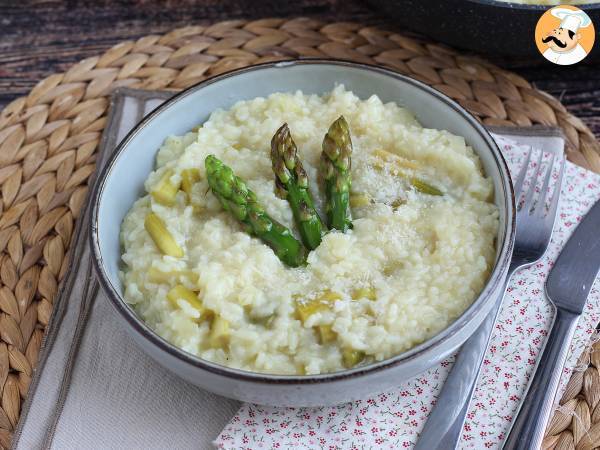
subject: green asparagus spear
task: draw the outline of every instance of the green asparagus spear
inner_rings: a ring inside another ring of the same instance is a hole
[[[433,186],[426,182],[421,179],[414,177],[410,178],[410,184],[418,191],[422,193],[435,196],[443,196],[443,192],[434,186]]]
[[[351,182],[351,161],[352,145],[348,123],[341,115],[330,127],[323,140],[321,160],[321,171],[325,182],[326,204],[327,219],[329,227],[345,232],[352,227],[351,215],[349,201]]]
[[[276,175],[276,185],[278,194],[282,197],[287,199],[290,205],[304,245],[311,250],[315,249],[320,244],[323,230],[323,225],[314,207],[314,203],[308,188],[308,178],[297,153],[297,148],[292,138],[288,125],[284,124],[277,131],[271,140],[271,158],[273,170]]]
[[[306,260],[306,252],[303,246],[292,234],[289,229],[269,216],[258,201],[255,193],[248,189],[244,181],[235,175],[231,169],[213,155],[208,155],[205,160],[206,174],[209,185],[213,193],[218,199],[225,210],[229,211],[238,221],[245,225],[247,232],[258,237],[271,247],[280,260],[291,267],[296,267],[304,264]]]

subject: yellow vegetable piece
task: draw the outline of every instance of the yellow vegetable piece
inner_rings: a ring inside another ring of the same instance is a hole
[[[358,288],[352,293],[352,297],[355,301],[362,298],[366,298],[370,300],[376,300],[376,290],[373,288]]]
[[[397,166],[410,169],[418,169],[420,166],[416,163],[400,156],[394,153],[381,149],[377,149],[372,153],[384,161],[389,162],[394,162]]]
[[[193,211],[195,214],[199,214],[203,212],[205,208],[201,205],[197,203],[192,203],[192,207]]]
[[[300,303],[296,306],[296,310],[298,318],[304,323],[311,315],[321,311],[329,310],[329,305],[314,300],[304,303]]]
[[[189,169],[184,169],[181,173],[181,188],[187,195],[189,200],[190,199],[192,188],[195,183],[200,180],[200,173],[198,169],[193,168]]]
[[[322,301],[331,302],[333,302],[342,298],[340,294],[329,290],[325,290],[318,298]]]
[[[209,345],[214,348],[220,348],[224,347],[228,344],[230,332],[229,331],[229,322],[217,315],[213,320],[209,336]]]
[[[444,195],[442,191],[437,188],[418,178],[414,177],[410,179],[411,185],[418,191],[429,195],[440,196]]]
[[[270,315],[265,322],[265,326],[266,328],[270,328],[272,327],[274,322],[276,318],[276,316],[274,315]]]
[[[176,277],[175,272],[164,272],[157,269],[153,267],[150,267],[147,272],[149,281],[153,283],[167,283]]]
[[[179,185],[176,185],[171,182],[170,179],[173,175],[173,171],[167,169],[157,184],[152,188],[151,194],[152,198],[157,202],[166,206],[170,206],[174,205],[177,193],[179,189]]]
[[[257,325],[261,325],[265,327],[266,328],[271,328],[272,325],[277,315],[273,314],[265,317],[255,318],[250,318],[251,322]]]
[[[429,195],[442,196],[444,195],[442,191],[417,177],[411,177],[401,170],[404,168],[416,170],[421,167],[416,163],[384,150],[378,149],[372,152],[381,159],[378,161],[376,160],[373,165],[378,169],[382,169],[384,165],[383,162],[393,162],[397,169],[395,173],[402,178],[407,179],[412,186],[418,191]]]
[[[331,304],[337,300],[341,299],[341,295],[337,293],[328,290],[323,292],[320,296],[312,300],[305,302],[297,302],[296,308],[297,316],[303,323],[313,314],[317,312],[329,310],[331,308]]]
[[[392,201],[390,205],[395,210],[401,206],[405,203],[406,203],[405,200],[401,199],[396,199]]]
[[[174,271],[165,272],[158,269],[154,267],[150,267],[147,272],[149,281],[156,283],[167,283],[178,280],[182,276],[188,278],[192,283],[196,284],[199,280],[198,274],[190,270]]]
[[[374,167],[379,170],[383,170],[385,163],[383,160],[379,159],[375,159],[372,163],[371,165]]]
[[[300,363],[299,363],[297,364],[296,365],[297,374],[299,375],[305,375],[307,374],[306,369],[304,365]]]
[[[321,325],[317,327],[317,329],[321,345],[322,344],[326,344],[335,341],[337,337],[337,335],[334,330],[333,332],[332,325]]]
[[[202,320],[206,315],[206,311],[202,304],[202,303],[197,294],[189,289],[182,285],[175,285],[167,294],[167,298],[175,308],[179,308],[178,300],[183,299],[201,314],[197,320]]]
[[[149,213],[145,219],[144,225],[146,230],[149,234],[158,248],[163,254],[180,258],[184,256],[183,250],[176,242],[173,237],[169,232],[164,223],[155,213]]]
[[[369,205],[371,203],[371,199],[369,195],[365,194],[351,194],[349,202],[350,202],[350,206],[355,208]]]
[[[342,352],[342,362],[346,368],[350,368],[355,366],[361,362],[365,358],[365,354],[364,352],[352,349],[344,349]]]

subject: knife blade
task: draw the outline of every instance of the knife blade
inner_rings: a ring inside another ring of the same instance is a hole
[[[600,200],[590,210],[578,226],[560,254],[549,274],[546,284],[546,293],[557,308],[563,308],[578,314],[582,313],[587,298],[600,266]]]
[[[560,380],[561,374],[578,320],[583,311],[587,297],[600,268],[600,200],[590,210],[569,239],[557,259],[549,274],[545,287],[547,297],[556,307],[556,316],[544,350],[519,411],[504,445],[504,450],[528,450],[540,447],[543,439],[545,428],[551,413],[554,399]]]

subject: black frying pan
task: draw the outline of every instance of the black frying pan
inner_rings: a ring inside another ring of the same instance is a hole
[[[368,0],[387,15],[393,18],[396,24],[407,29],[427,36],[450,45],[475,51],[483,55],[488,54],[524,57],[541,58],[534,41],[534,31],[538,20],[544,12],[552,6],[545,5],[526,5],[488,0]],[[596,28],[596,44],[585,62],[600,61],[600,4],[576,5],[589,15]]]

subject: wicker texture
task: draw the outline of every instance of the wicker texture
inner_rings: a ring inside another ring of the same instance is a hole
[[[560,401],[560,405],[548,425],[542,449],[570,450],[590,450],[600,448],[600,341],[597,341],[581,355]]]
[[[118,44],[102,55],[81,61],[64,73],[52,75],[42,81],[25,97],[14,100],[0,114],[0,446],[6,448],[20,413],[21,402],[25,397],[58,286],[69,264],[69,252],[74,223],[86,198],[88,178],[95,170],[95,155],[106,120],[108,97],[115,88],[125,86],[149,89],[183,89],[211,76],[256,63],[301,57],[328,57],[382,65],[421,80],[454,98],[486,124],[526,126],[536,124],[561,126],[568,140],[568,157],[576,163],[600,172],[600,146],[588,128],[553,97],[537,90],[520,77],[477,58],[465,56],[443,46],[353,23],[324,23],[307,19],[266,19],[251,22],[239,21],[222,22],[208,27],[193,26]]]

